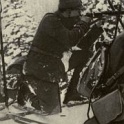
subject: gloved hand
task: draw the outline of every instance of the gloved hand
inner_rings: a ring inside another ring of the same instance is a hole
[[[86,33],[89,29],[91,20],[90,18],[85,16],[81,16],[80,19],[80,20],[75,26],[75,27],[80,29],[82,35]]]
[[[84,15],[80,16],[80,20],[88,24],[92,23],[91,22],[91,18],[86,16],[82,16]]]

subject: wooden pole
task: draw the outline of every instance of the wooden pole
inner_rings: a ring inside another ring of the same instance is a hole
[[[5,105],[8,109],[8,99],[7,86],[6,75],[5,66],[4,53],[3,41],[2,34],[2,20],[1,22],[2,18],[1,15],[2,11],[2,7],[1,0],[0,1],[0,44],[1,48],[0,53],[1,51],[2,66],[2,71],[3,77],[4,87],[5,101]]]

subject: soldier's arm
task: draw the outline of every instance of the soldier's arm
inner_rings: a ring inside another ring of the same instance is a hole
[[[70,30],[63,26],[64,25],[60,22],[62,21],[52,15],[51,15],[49,16],[48,16],[44,19],[43,24],[44,22],[43,26],[44,24],[44,29],[46,29],[46,33],[54,38],[59,42],[60,42],[65,45],[69,47],[71,47],[77,44],[78,40],[86,33],[89,28],[88,24],[86,22],[82,21],[78,22],[74,27],[72,30]]]

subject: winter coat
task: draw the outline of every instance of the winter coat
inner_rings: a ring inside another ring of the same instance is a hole
[[[87,30],[86,25],[87,24],[81,21],[72,29],[70,30],[65,27],[62,23],[61,18],[59,18],[58,14],[54,13],[47,13],[43,18],[39,26],[33,41],[30,52],[29,51],[28,57],[25,68],[26,72],[28,75],[32,75],[40,79],[52,82],[60,82],[61,78],[62,80],[66,79],[65,69],[63,64],[61,60],[63,52],[67,51],[72,48],[71,47],[75,45],[84,34]],[[39,51],[44,51],[42,52],[37,52],[31,49],[35,47],[38,48]]]

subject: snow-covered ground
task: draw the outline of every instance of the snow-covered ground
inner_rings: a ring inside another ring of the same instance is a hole
[[[87,116],[88,104],[81,104],[83,105],[79,105],[71,107],[62,107],[62,112],[58,114],[51,115],[45,116],[33,114],[27,115],[24,117],[31,119],[41,122],[44,122],[48,124],[85,124],[83,123],[87,120]],[[16,124],[18,123],[13,120],[11,118],[10,120],[2,121],[0,121],[0,124]],[[9,109],[10,112],[14,113],[18,113],[22,112],[22,111],[12,106],[10,106]],[[5,110],[1,111],[0,112],[0,118],[4,116],[5,116],[6,112],[7,113],[9,112]],[[61,102],[63,101],[65,92],[67,90],[63,90],[62,94],[61,95]],[[92,117],[93,113],[92,115],[92,111],[90,111],[90,117]]]
[[[45,116],[37,115],[33,114],[25,116],[27,118],[29,118],[37,121],[42,122],[49,124],[84,124],[85,120],[87,120],[87,110],[88,106],[86,103],[85,105],[81,105],[72,107],[66,107],[62,108],[62,113],[53,115]],[[0,121],[0,124],[16,124],[18,123],[13,120],[11,118],[10,120],[2,121]],[[12,107],[10,107],[10,111],[13,111],[16,112],[21,110],[18,110]],[[6,110],[2,111],[0,114],[0,117],[4,116],[6,112],[4,111]],[[92,117],[92,112],[91,115]]]

